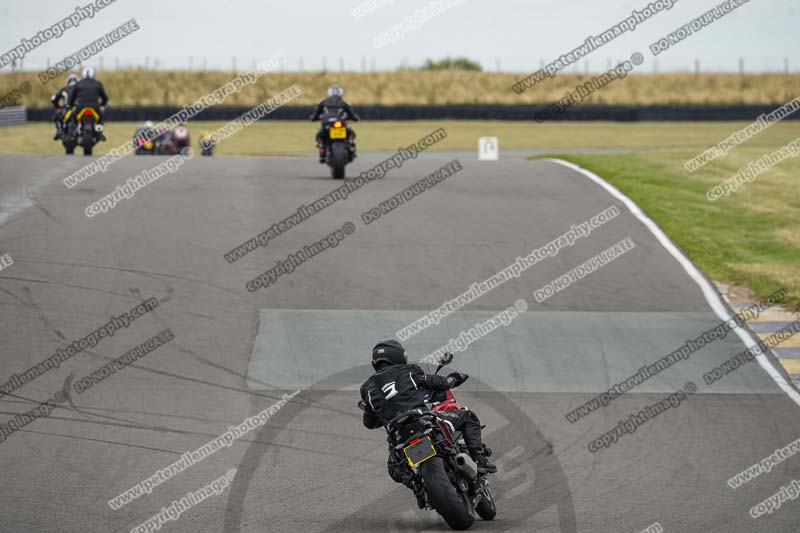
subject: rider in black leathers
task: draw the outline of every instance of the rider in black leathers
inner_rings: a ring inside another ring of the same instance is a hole
[[[87,107],[94,109],[99,114],[98,124],[102,124],[104,120],[104,108],[108,101],[108,97],[102,83],[94,79],[95,75],[93,68],[85,68],[83,71],[83,79],[74,85],[69,93],[69,98],[68,105],[75,108],[70,116],[70,120],[75,120],[74,114],[81,109]],[[101,140],[107,140],[102,132],[98,135]]]
[[[327,90],[328,97],[319,102],[310,118],[311,121],[324,120],[330,117],[340,118],[357,122],[359,118],[350,105],[343,99],[344,89],[337,85],[333,85]],[[320,163],[325,163],[325,146],[322,139],[324,129],[321,127],[316,136],[316,142],[319,153]],[[355,140],[356,136],[354,131],[348,127],[347,131],[353,156],[355,159],[356,153]]]
[[[434,392],[443,391],[459,386],[469,377],[465,374],[454,372],[445,377],[425,373],[422,368],[414,364],[408,364],[405,350],[401,343],[395,340],[380,341],[372,350],[372,364],[376,372],[362,384],[360,391],[363,404],[363,425],[369,429],[376,429],[385,425],[398,415],[406,411],[417,408],[428,410],[425,401],[425,390]],[[470,454],[477,464],[480,472],[497,472],[496,468],[485,455],[481,437],[481,424],[476,414],[466,408],[450,411],[439,411],[436,415],[450,422],[457,431],[461,431]],[[390,456],[388,467],[390,476],[397,482],[408,483],[407,470],[403,465],[395,464]]]
[[[72,89],[79,79],[76,74],[69,74],[67,81],[67,85],[58,90],[56,93],[51,96],[51,102],[55,109],[53,116],[56,128],[56,132],[52,140],[57,140],[62,137],[64,130],[64,116],[67,110],[67,103],[69,99],[69,94]]]

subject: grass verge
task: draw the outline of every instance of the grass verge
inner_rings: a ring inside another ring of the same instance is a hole
[[[499,137],[501,150],[548,150],[605,148],[648,151],[657,150],[692,150],[698,153],[728,136],[732,131],[744,127],[747,123],[725,122],[682,123],[678,122],[644,122],[640,123],[584,122],[544,123],[496,121],[413,121],[361,122],[353,124],[358,136],[359,151],[394,151],[401,145],[406,146],[441,126],[449,136],[431,150],[477,150],[477,138],[484,136]],[[266,120],[253,124],[219,145],[218,155],[299,155],[314,153],[314,136],[319,125],[308,122]],[[21,126],[0,128],[0,153],[38,153],[59,154],[63,152],[60,142],[51,141],[54,128],[50,123],[31,123]],[[767,148],[784,144],[788,138],[800,137],[800,121],[787,121],[770,128],[749,142],[747,146]],[[131,139],[137,124],[130,122],[112,122],[105,123],[108,142],[100,143],[95,152],[98,156]],[[222,126],[223,122],[191,122],[187,123],[191,131],[194,148],[201,130],[212,131]],[[163,117],[153,117],[154,122]]]
[[[583,154],[555,154],[541,157],[555,157],[570,161],[596,173],[617,187],[644,209],[708,276],[716,280],[749,287],[757,297],[764,298],[779,288],[785,288],[789,294],[789,307],[800,311],[800,227],[797,222],[800,211],[800,159],[790,159],[762,174],[730,196],[710,203],[706,198],[707,190],[734,175],[738,169],[780,146],[763,149],[748,145],[692,174],[687,173],[681,165],[696,153],[662,152],[605,155]],[[786,137],[781,144],[785,144],[795,137]]]

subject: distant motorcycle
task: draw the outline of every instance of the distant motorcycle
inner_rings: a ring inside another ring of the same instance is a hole
[[[181,154],[188,155],[190,151],[190,136],[188,128],[184,125],[178,125],[165,135],[158,147],[158,153],[164,155],[172,155]]]
[[[151,133],[151,128],[139,127],[135,132],[132,141],[136,155],[154,155],[156,152],[156,147],[153,134]]]
[[[201,156],[213,156],[215,149],[215,144],[212,138],[208,132],[201,132],[199,139],[199,143],[201,151]]]
[[[414,409],[400,414],[386,425],[389,452],[397,464],[404,464],[412,472],[411,485],[420,508],[434,509],[440,514],[451,528],[457,530],[469,529],[473,525],[476,514],[485,520],[493,520],[497,514],[489,473],[479,473],[476,464],[470,456],[461,432],[454,432],[450,423],[435,416],[437,411],[447,411],[460,408],[452,391],[431,393],[425,400],[431,410]],[[446,354],[434,374],[452,361],[452,354]],[[484,445],[484,455],[491,456],[491,450]],[[362,400],[358,407],[365,409]]]
[[[66,133],[62,138],[62,143],[65,148],[66,154],[73,154],[76,146],[82,146],[84,155],[92,155],[94,145],[98,142],[103,131],[103,125],[99,123],[100,116],[97,111],[90,107],[79,108],[74,120],[69,121]]]
[[[322,124],[322,138],[325,144],[325,161],[331,169],[332,177],[336,179],[343,179],[345,176],[345,165],[352,162],[355,150],[355,142],[350,133],[346,120],[342,117],[328,117],[323,119]]]

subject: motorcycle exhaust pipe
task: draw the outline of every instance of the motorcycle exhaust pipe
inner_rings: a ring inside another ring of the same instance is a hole
[[[455,462],[458,469],[463,473],[470,479],[474,479],[478,476],[478,472],[477,465],[468,454],[462,452],[455,456]]]

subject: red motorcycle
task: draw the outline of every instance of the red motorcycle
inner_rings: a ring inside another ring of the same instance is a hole
[[[395,464],[404,464],[412,475],[409,486],[415,494],[419,507],[436,510],[453,530],[467,530],[473,525],[476,514],[485,520],[493,520],[496,514],[496,507],[490,481],[490,474],[479,472],[476,464],[469,455],[466,444],[460,432],[455,430],[449,422],[436,416],[436,412],[453,410],[462,408],[449,389],[443,393],[433,393],[425,400],[431,410],[415,409],[402,413],[389,422],[386,427],[389,451]],[[435,374],[452,361],[454,355],[447,353],[437,368]],[[484,455],[491,456],[491,450],[484,445]]]

